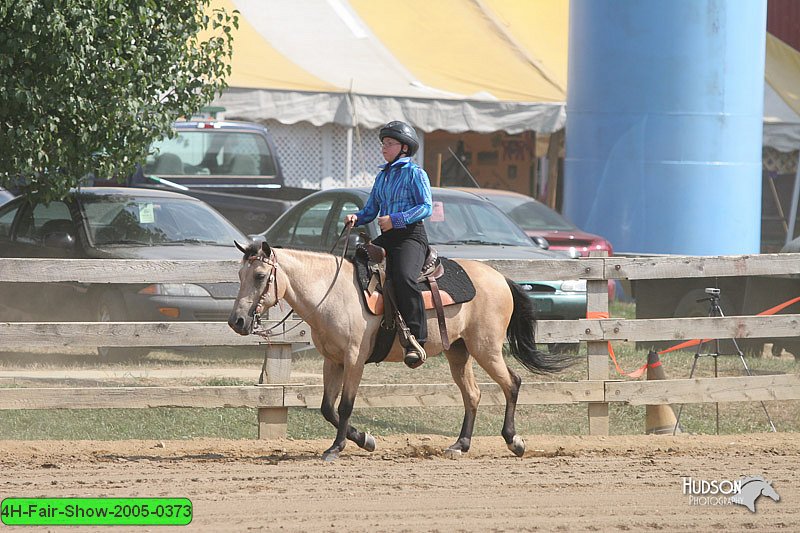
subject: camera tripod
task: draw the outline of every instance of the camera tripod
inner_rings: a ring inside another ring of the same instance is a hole
[[[693,378],[696,368],[698,360],[702,357],[713,357],[714,361],[714,378],[719,377],[718,372],[718,357],[721,355],[720,350],[720,339],[714,339],[701,342],[696,350],[690,373],[689,379]],[[706,288],[704,292],[710,296],[696,300],[698,302],[709,301],[708,317],[723,317],[725,316],[720,305],[720,289],[716,288]],[[742,352],[735,338],[731,339],[735,351],[741,361],[745,371],[748,376],[753,376]],[[764,411],[770,426],[772,432],[777,432],[776,428],[766,407],[765,403],[761,401],[761,405]],[[673,431],[673,435],[677,434],[684,404],[681,404]],[[719,402],[715,403],[716,413],[716,433],[719,434]],[[702,353],[703,349],[706,344],[713,344],[714,351],[709,353]]]

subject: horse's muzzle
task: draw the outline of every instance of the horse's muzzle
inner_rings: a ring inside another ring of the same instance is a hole
[[[228,323],[229,327],[242,336],[248,335],[252,333],[253,325],[253,321],[251,317],[239,315],[232,313],[229,318]]]

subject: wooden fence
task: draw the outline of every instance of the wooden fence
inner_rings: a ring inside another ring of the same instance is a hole
[[[609,432],[608,405],[617,401],[633,405],[784,400],[800,399],[800,375],[783,375],[643,381],[618,381],[609,377],[608,340],[647,341],[710,338],[794,337],[800,335],[800,315],[786,315],[634,320],[609,318],[538,322],[537,343],[587,342],[587,379],[576,382],[525,382],[519,396],[519,404],[588,404],[589,434],[604,435]],[[246,407],[258,409],[259,438],[285,437],[289,407],[319,408],[323,387],[288,383],[291,369],[291,344],[310,342],[310,334],[305,324],[288,321],[282,334],[273,338],[267,349],[262,385],[214,387],[0,388],[0,409],[55,409],[189,407]],[[764,254],[760,255],[704,257],[677,256],[644,258],[596,257],[557,261],[486,261],[513,280],[552,279],[587,279],[588,312],[608,314],[607,280],[800,274],[800,254]],[[78,322],[48,323],[0,322],[0,343],[6,350],[33,347],[152,346],[260,346],[262,338],[237,336],[223,323],[181,322],[98,323]],[[188,283],[237,282],[237,261],[179,261],[0,259],[0,282],[151,283],[183,282]],[[462,406],[461,395],[454,384],[426,384],[422,385],[361,385],[358,407]],[[502,394],[495,384],[482,384],[482,405],[504,404]]]

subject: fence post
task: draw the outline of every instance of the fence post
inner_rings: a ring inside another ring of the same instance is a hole
[[[588,374],[587,380],[607,380],[609,376],[608,360],[609,356],[608,347],[608,341],[587,341]],[[608,313],[608,280],[587,280],[587,316],[591,313]],[[609,435],[609,403],[589,402],[588,407],[589,435]],[[607,252],[596,251],[588,254],[592,257],[607,257]]]
[[[264,369],[262,376],[264,384],[288,383],[291,375],[292,349],[291,344],[276,344],[266,346]],[[288,407],[260,407],[258,411],[258,439],[286,438],[287,434]]]

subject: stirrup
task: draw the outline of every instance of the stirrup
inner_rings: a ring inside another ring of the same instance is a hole
[[[423,347],[418,342],[413,335],[409,335],[408,339],[409,345],[406,349],[404,360],[404,364],[410,368],[415,369],[422,365],[426,361],[427,355]]]

